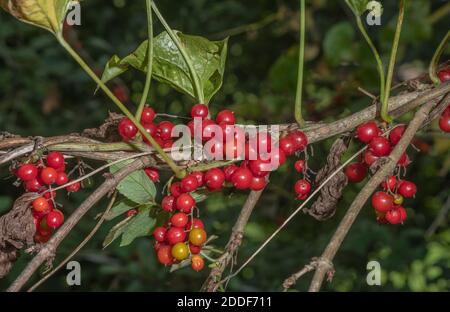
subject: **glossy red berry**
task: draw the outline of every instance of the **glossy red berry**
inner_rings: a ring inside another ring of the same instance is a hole
[[[191,117],[193,118],[198,117],[204,119],[208,117],[209,111],[207,106],[203,104],[196,104],[192,107],[191,112]]]
[[[199,187],[203,186],[204,182],[204,175],[203,173],[199,171],[196,171],[191,173],[191,176],[195,177],[197,179],[197,183],[198,187]]]
[[[249,163],[249,168],[254,176],[259,177],[264,177],[268,175],[268,174],[271,170],[270,160],[267,160],[258,159],[254,160],[250,160]]]
[[[217,114],[216,119],[217,124],[224,124],[231,125],[235,124],[235,119],[234,112],[233,112],[229,110],[223,110]]]
[[[77,192],[80,188],[81,186],[79,182],[74,182],[76,183],[73,183],[67,186],[66,189],[69,192],[73,193]]]
[[[47,192],[43,194],[43,197],[47,199],[47,200],[52,199],[54,199],[56,196],[56,191],[50,191],[52,192]]]
[[[167,140],[171,139],[172,135],[172,129],[174,128],[174,124],[172,122],[168,121],[163,121],[159,123],[158,126],[157,132],[161,139],[166,140]]]
[[[394,191],[397,185],[397,178],[394,176],[390,176],[386,181],[382,182],[381,186],[384,190],[388,191],[386,190]]]
[[[298,130],[291,132],[287,137],[291,139],[293,142],[295,151],[301,151],[305,149],[308,143],[308,140],[306,135],[302,131]]]
[[[398,162],[396,163],[400,166],[405,167],[409,165],[410,163],[410,161],[409,157],[405,151],[401,156]]]
[[[197,246],[193,245],[190,243],[189,244],[189,249],[191,253],[191,254],[195,255],[200,253],[202,248],[201,246]]]
[[[121,137],[126,141],[135,138],[133,137],[137,134],[138,130],[137,128],[129,118],[123,118],[119,123],[118,127],[118,131]]]
[[[379,191],[379,192],[374,193],[372,197],[372,207],[379,212],[385,213],[386,212],[393,208],[394,203],[393,202],[394,200],[392,196],[384,192]]]
[[[172,247],[168,245],[161,245],[157,251],[157,257],[159,262],[164,265],[171,265],[174,261],[174,259],[172,255]]]
[[[161,205],[163,209],[164,210],[168,212],[173,212],[175,208],[175,202],[176,198],[175,197],[171,195],[166,195],[162,200]]]
[[[345,174],[347,177],[349,182],[356,183],[361,182],[366,177],[367,173],[367,166],[361,163],[357,162],[355,163],[349,164],[345,169]]]
[[[288,136],[284,137],[279,140],[279,148],[284,152],[286,156],[289,156],[295,153],[296,150],[294,140],[292,139]]]
[[[17,174],[18,178],[25,182],[30,181],[36,178],[38,174],[38,170],[36,166],[32,164],[24,164],[17,170]]]
[[[397,207],[397,208],[399,212],[401,217],[401,221],[402,223],[406,220],[407,216],[407,214],[405,208],[404,208],[400,206]]]
[[[196,177],[192,175],[188,175],[181,180],[181,190],[186,193],[192,192],[196,190],[198,187],[198,181]]]
[[[450,81],[450,70],[448,69],[446,70],[442,70],[437,73],[439,74],[437,74],[441,82],[443,82]]]
[[[170,191],[171,195],[175,197],[175,198],[180,196],[183,193],[181,187],[181,182],[174,182],[176,183],[172,183],[170,187]]]
[[[209,189],[216,190],[220,189],[222,187],[225,180],[225,175],[223,171],[218,168],[214,168],[207,171],[204,176],[205,184]]]
[[[294,186],[295,193],[298,195],[306,195],[310,193],[311,187],[310,183],[305,179],[300,179],[302,180],[298,180]]]
[[[442,131],[448,133],[450,132],[450,114],[445,113],[443,114],[442,114],[439,120],[439,126]]]
[[[59,227],[63,224],[64,220],[64,216],[62,212],[60,210],[56,209],[54,209],[47,214],[46,219],[46,224],[50,227],[54,229],[58,228]]]
[[[234,173],[231,178],[231,181],[233,185],[236,189],[248,189],[251,185],[253,177],[252,173],[249,169],[245,168],[238,168]]]
[[[58,174],[54,168],[48,167],[46,167],[41,170],[40,177],[41,181],[45,184],[50,185],[56,182],[57,176]]]
[[[51,168],[57,169],[63,166],[64,166],[64,157],[62,153],[55,151],[48,153],[46,160],[46,163],[48,167],[53,167]]]
[[[171,217],[170,221],[172,225],[173,226],[183,228],[186,226],[189,220],[189,216],[184,213],[180,212],[175,214]]]
[[[412,197],[416,194],[417,190],[417,189],[416,185],[412,182],[408,181],[402,181],[399,185],[398,189],[398,193],[402,195],[403,197],[408,198]]]
[[[203,229],[199,229],[194,229],[189,232],[189,241],[192,245],[197,246],[201,246],[206,242],[207,236],[206,231]]]
[[[155,116],[156,115],[154,110],[150,107],[145,107],[142,112],[140,120],[142,124],[148,124],[153,123]]]
[[[386,156],[390,153],[391,149],[391,146],[389,140],[388,140],[384,137],[377,137],[373,139],[372,139],[369,144],[370,149],[375,156],[380,157]]]
[[[154,139],[156,138],[157,132],[158,129],[156,125],[152,123],[148,123],[150,124],[144,124],[143,127],[145,131],[146,132]],[[150,144],[150,141],[143,135],[142,136],[145,143]]]
[[[35,179],[30,180],[25,182],[24,185],[26,191],[29,192],[37,192],[41,191],[44,187],[43,186],[39,181],[39,180],[35,178]]]
[[[385,217],[386,221],[390,222],[389,223],[394,225],[402,222],[402,217],[400,211],[396,208],[394,208],[385,213]]]
[[[192,210],[195,205],[195,201],[191,195],[187,193],[182,193],[176,200],[176,206],[178,210],[187,214],[191,213]]]
[[[373,139],[379,136],[380,132],[380,130],[377,125],[374,121],[369,121],[357,127],[356,132],[357,138],[361,141],[365,143],[368,143]]]
[[[235,166],[237,165],[231,164],[233,165],[225,166],[223,169],[223,171],[225,175],[225,180],[230,182],[231,180],[231,178],[234,173],[239,167]]]
[[[131,209],[127,211],[127,217],[131,217],[137,215],[138,213],[139,212],[135,209]]]
[[[250,189],[254,191],[259,191],[265,188],[266,184],[266,181],[264,177],[253,177],[251,182]]]
[[[406,125],[402,125],[404,124],[396,126],[394,129],[393,128],[389,135],[389,139],[392,144],[393,145],[397,145],[400,140],[402,136],[406,129]]]
[[[148,177],[152,182],[158,182],[160,177],[159,175],[159,171],[155,168],[151,167],[148,167],[144,169],[144,171]]]
[[[189,231],[195,228],[200,228],[204,229],[204,225],[202,221],[201,220],[197,218],[193,218],[193,220],[189,220],[185,227],[187,231],[188,230]]]
[[[166,240],[166,236],[167,230],[165,227],[156,227],[153,232],[153,236],[156,241],[159,242],[164,242]]]
[[[203,257],[197,255],[193,255],[191,261],[191,266],[194,271],[198,272],[202,270],[204,268],[205,262],[203,258]]]
[[[297,160],[294,165],[295,170],[300,173],[304,173],[306,169],[306,164],[305,160],[299,159],[301,160]]]
[[[69,179],[66,173],[64,172],[58,172],[57,175],[55,183],[59,186],[66,184],[69,180]]]
[[[379,157],[375,156],[371,150],[367,150],[364,152],[363,159],[364,161],[369,167],[379,159]]]
[[[169,228],[166,233],[166,238],[167,242],[171,245],[175,245],[176,243],[183,242],[186,240],[186,233],[183,228],[173,227]]]
[[[51,207],[49,203],[44,197],[39,197],[32,202],[32,206],[35,211],[38,212],[45,212],[50,210],[51,208]]]

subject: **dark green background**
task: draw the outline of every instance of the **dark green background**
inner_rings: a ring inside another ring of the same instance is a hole
[[[225,107],[235,110],[240,122],[275,123],[292,122],[297,68],[298,16],[298,1],[266,0],[239,1],[186,0],[182,1],[156,1],[172,28],[214,39],[238,32],[230,38],[224,86],[210,103],[213,113]],[[408,168],[408,177],[420,187],[416,199],[406,201],[408,219],[403,226],[377,225],[371,208],[366,206],[350,232],[335,260],[336,273],[332,283],[323,288],[330,291],[433,291],[449,289],[450,237],[447,217],[434,235],[426,237],[425,232],[441,209],[449,194],[450,142],[434,125],[419,134],[417,144],[423,151],[408,150],[413,162]],[[93,95],[95,85],[58,45],[50,34],[17,21],[2,11],[0,15],[0,130],[23,135],[49,136],[74,132],[99,125],[110,110],[117,110],[102,94]],[[307,0],[307,53],[304,111],[308,120],[331,121],[370,105],[370,99],[355,90],[359,86],[376,93],[378,80],[372,56],[354,26],[352,16],[343,1]],[[82,264],[82,287],[66,288],[64,270],[50,279],[40,290],[73,291],[81,290],[154,291],[197,291],[208,272],[195,273],[188,269],[171,273],[156,263],[151,238],[141,238],[122,249],[116,243],[101,251],[101,243],[113,221],[106,224],[76,258]],[[243,291],[279,290],[285,278],[321,253],[347,208],[363,184],[348,186],[332,220],[319,222],[302,213],[292,221],[242,273],[231,281],[228,290]],[[82,46],[91,55],[93,67],[102,68],[112,54],[125,55],[134,50],[147,34],[144,1],[116,0],[112,1],[82,1],[82,26],[75,27]],[[448,1],[409,0],[398,58],[396,82],[425,73],[436,46],[449,28],[448,15],[436,21],[429,17]],[[240,264],[256,249],[297,206],[291,187],[298,178],[291,161],[271,177],[271,184],[260,201],[247,227],[246,236],[238,258]],[[200,208],[209,233],[221,236],[217,243],[221,248],[228,238],[232,226],[245,199],[245,193],[212,195]],[[170,90],[164,85],[152,83],[150,103],[159,112],[186,115],[194,101]],[[386,1],[381,26],[370,27],[369,32],[387,61],[394,31],[397,8],[393,1]],[[96,206],[82,221],[60,247],[56,262],[62,259],[79,243],[95,224],[93,217],[105,207],[105,202]],[[22,191],[14,186],[5,166],[1,170],[0,193],[0,212],[5,213]],[[130,72],[122,77],[129,88],[132,103],[138,102],[144,78],[140,72]],[[371,260],[379,260],[383,271],[382,286],[367,286],[366,281],[366,263]],[[319,169],[333,140],[314,144],[314,155],[310,160],[310,167]],[[86,189],[68,198],[58,195],[67,215],[93,190]],[[4,290],[31,257],[24,255],[16,265],[10,276],[0,282],[0,288]],[[297,283],[296,289],[305,290],[311,278],[310,274]],[[162,31],[160,24],[155,24],[155,33]],[[359,146],[353,143],[349,155]],[[255,27],[245,26],[256,22]]]

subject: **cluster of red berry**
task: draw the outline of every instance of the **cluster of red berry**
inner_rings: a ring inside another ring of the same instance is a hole
[[[448,106],[446,109],[442,114],[439,120],[439,126],[442,131],[448,133],[450,132],[450,102]],[[448,69],[440,71],[438,74],[438,76],[441,81],[441,82],[445,82],[450,81],[450,68],[448,68]]]
[[[294,166],[295,170],[303,175],[303,178],[298,180],[294,185],[294,189],[296,194],[296,198],[300,200],[305,200],[308,196],[311,190],[311,185],[309,181],[308,180],[306,172],[307,171],[306,162],[305,160],[301,159],[295,162]]]
[[[33,200],[32,204],[33,214],[36,229],[35,240],[37,242],[43,243],[49,240],[54,230],[62,225],[64,221],[64,216],[62,212],[56,208],[57,205],[55,201],[56,191],[51,190],[52,185],[62,186],[69,182],[69,178],[66,172],[64,156],[59,152],[54,151],[49,153],[46,158],[45,163],[41,161],[36,164],[27,163],[20,166],[15,172],[16,176],[22,181],[24,187],[27,192],[34,192],[42,195]],[[80,188],[80,183],[76,182],[67,186],[66,189],[69,192],[77,192]]]

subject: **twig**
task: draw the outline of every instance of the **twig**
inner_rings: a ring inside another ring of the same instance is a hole
[[[398,161],[427,117],[429,113],[436,103],[435,101],[430,101],[418,110],[413,119],[408,126],[399,142],[388,157],[386,158],[386,162],[380,170],[373,176],[356,197],[340,223],[336,231],[324,251],[321,257],[331,263],[359,213],[366,202],[374,191],[387,176],[392,173],[396,166]],[[308,291],[315,292],[320,290],[325,275],[329,272],[329,268],[323,265],[319,265],[316,270]]]
[[[99,220],[95,226],[91,231],[79,245],[62,261],[59,265],[33,285],[33,286],[29,288],[27,292],[32,292],[38,287],[42,284],[55,273],[59,270],[72,258],[88,243],[98,230],[104,221],[106,216],[112,207],[115,202],[117,195],[117,190],[113,195],[107,207]]]
[[[309,272],[314,271],[318,264],[317,259],[312,259],[310,263],[305,265],[302,269],[288,277],[283,283],[283,291],[286,292],[297,282],[297,280]]]
[[[128,166],[121,169],[109,178],[93,193],[78,207],[61,227],[53,236],[34,257],[7,290],[10,292],[16,292],[20,290],[44,261],[53,256],[57,248],[62,241],[70,232],[80,220],[101,198],[107,194],[117,186],[119,182],[131,173],[135,171],[146,167],[151,164],[148,158],[144,157],[136,160]]]

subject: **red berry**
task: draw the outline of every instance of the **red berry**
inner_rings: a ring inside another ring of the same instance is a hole
[[[172,183],[170,187],[170,191],[171,195],[175,197],[179,197],[182,193],[181,184],[181,182],[174,182],[176,183]]]
[[[191,195],[187,193],[182,193],[176,200],[176,206],[180,211],[185,213],[187,214],[191,213],[192,210],[195,205],[195,201]]]
[[[171,265],[174,261],[171,250],[172,250],[171,246],[167,245],[161,245],[157,251],[157,257],[159,262],[164,265]]]
[[[131,217],[137,215],[138,213],[139,212],[135,209],[131,209],[127,211],[127,217]]]
[[[446,69],[448,70],[442,70],[437,73],[439,74],[437,74],[441,82],[443,82],[450,81],[450,69]]]
[[[388,190],[392,191],[396,189],[395,188],[397,184],[397,180],[395,176],[390,176],[386,181],[382,182],[381,187],[385,190],[387,191]]]
[[[389,223],[394,225],[402,222],[402,217],[400,212],[399,209],[395,208],[394,208],[386,212],[385,218]]]
[[[48,167],[53,167],[51,168],[57,169],[63,166],[64,166],[64,157],[62,153],[55,151],[48,153],[46,160],[46,163]]]
[[[158,126],[157,132],[161,139],[166,140],[167,140],[171,139],[172,135],[172,129],[174,128],[174,124],[172,122],[168,121],[163,121],[159,123]]]
[[[156,138],[157,133],[157,129],[158,129],[156,125],[152,123],[148,123],[150,124],[144,124],[143,127],[146,132],[154,139]],[[150,142],[143,134],[142,136],[145,143],[150,144]]]
[[[266,131],[260,131],[262,132],[258,132],[256,139],[258,155],[259,155],[271,152],[272,139],[270,133],[269,133]]]
[[[17,170],[17,174],[18,178],[25,182],[30,181],[36,178],[38,174],[38,170],[36,166],[32,164],[24,164]]]
[[[239,167],[235,166],[237,165],[232,164],[232,165],[225,166],[223,169],[223,171],[225,175],[225,180],[227,181],[231,181],[231,178],[234,173]]]
[[[295,131],[290,133],[289,133],[288,137],[294,142],[294,147],[295,151],[301,151],[305,149],[308,143],[308,140],[306,135],[302,131],[298,130]]]
[[[279,140],[279,148],[284,152],[286,156],[289,156],[295,153],[296,150],[295,147],[293,139],[292,139],[288,136],[284,137]]]
[[[379,191],[379,192],[374,193],[372,197],[372,204],[373,208],[379,212],[383,213],[389,211],[393,206],[393,202],[394,200],[392,196],[384,192]]]
[[[194,256],[192,256],[191,262],[191,266],[194,271],[198,272],[202,270],[204,268],[205,262],[203,258],[203,257],[196,255]]]
[[[197,183],[198,187],[201,187],[204,183],[204,175],[203,173],[199,171],[196,171],[191,173],[191,176],[195,177],[197,179]]]
[[[250,187],[252,182],[253,177],[252,173],[249,169],[245,168],[238,168],[234,173],[231,178],[231,181],[234,187],[238,189],[246,189]]]
[[[204,119],[208,116],[209,112],[208,108],[206,105],[202,104],[196,104],[192,107],[191,112],[191,117],[193,118],[198,117]]]
[[[391,132],[390,131],[389,138],[390,142],[394,145],[397,145],[406,129],[406,125],[402,125],[404,124],[396,126]]]
[[[186,226],[189,220],[188,216],[184,213],[180,212],[175,214],[171,217],[170,221],[172,224],[172,226],[183,228]]]
[[[204,178],[206,186],[210,189],[214,190],[218,190],[222,187],[225,180],[225,175],[223,171],[221,169],[217,168],[213,168],[213,169],[208,170],[205,174]]]
[[[62,212],[60,210],[56,209],[53,210],[47,214],[46,218],[46,222],[48,226],[54,229],[55,229],[59,227],[63,224],[64,220],[64,216]]]
[[[50,191],[52,192],[48,192],[43,194],[44,198],[48,199],[46,200],[53,199],[56,197],[56,191]]]
[[[145,107],[142,112],[140,120],[142,124],[148,124],[153,123],[153,121],[155,117],[155,111],[150,107]]]
[[[366,150],[363,156],[364,160],[364,161],[369,167],[379,159],[379,157],[375,156],[371,150]]]
[[[189,231],[195,228],[204,228],[204,224],[203,223],[200,219],[196,218],[191,219],[193,220],[189,220],[185,227],[187,231],[188,230]]]
[[[191,254],[195,255],[200,253],[201,249],[202,249],[201,246],[197,246],[193,245],[190,243],[189,245],[189,249],[191,253]]]
[[[250,189],[254,191],[259,191],[265,188],[266,184],[266,181],[264,177],[253,177],[251,182]]]
[[[199,229],[201,228],[197,229],[194,229],[190,231],[189,236],[189,241],[192,245],[197,246],[201,246],[206,242],[207,236],[206,231],[203,229]]]
[[[174,245],[180,242],[184,242],[186,239],[186,233],[183,228],[173,227],[171,227],[166,233],[166,237],[167,241],[170,245]]]
[[[39,180],[35,178],[35,179],[30,180],[25,182],[24,185],[26,191],[29,192],[38,192],[42,190],[43,189],[43,185],[39,182]]]
[[[119,122],[118,127],[118,131],[121,137],[126,141],[132,139],[137,134],[138,130],[137,128],[129,118],[124,118]]]
[[[406,220],[407,216],[407,214],[405,208],[404,208],[400,206],[397,207],[399,208],[397,208],[399,212],[401,217],[401,221],[402,223]]]
[[[148,167],[144,169],[144,171],[148,177],[152,182],[158,182],[159,180],[159,172],[156,168]]]
[[[38,212],[42,212],[49,211],[51,207],[50,206],[49,202],[43,197],[39,197],[32,202],[32,206],[35,211]]]
[[[255,177],[263,177],[267,176],[271,169],[270,160],[267,160],[258,159],[254,160],[250,160],[249,163],[249,168]]]
[[[298,180],[294,186],[295,193],[299,195],[306,195],[310,193],[311,187],[310,183],[305,179],[300,179],[302,180]]]
[[[192,192],[196,190],[198,186],[198,181],[196,177],[192,175],[188,175],[181,180],[181,190],[186,193]]]
[[[66,184],[69,180],[69,179],[66,173],[64,172],[58,172],[57,175],[55,183],[59,186]]]
[[[349,164],[345,169],[345,173],[347,177],[349,182],[356,183],[360,182],[366,177],[367,173],[367,168],[364,164],[357,162],[355,163]]]
[[[375,156],[380,157],[386,156],[390,153],[391,149],[391,146],[389,140],[388,140],[384,137],[376,137],[370,141],[369,146],[372,152]]]
[[[217,114],[216,119],[217,124],[224,124],[231,125],[235,124],[235,119],[234,112],[233,112],[229,110],[223,110]]]
[[[304,200],[308,198],[308,194],[300,194],[296,196],[296,199],[300,200]]]
[[[48,167],[46,167],[41,170],[40,177],[43,183],[49,185],[50,185],[56,182],[57,176],[58,174],[54,168]]]
[[[300,159],[295,162],[294,166],[297,172],[302,173],[304,173],[306,169],[306,165],[305,160]]]
[[[410,161],[410,160],[406,152],[404,152],[397,163],[400,166],[405,167],[409,165]]]
[[[79,182],[75,182],[75,183],[68,185],[66,188],[67,191],[73,193],[77,192],[79,190],[81,186]]]
[[[416,194],[417,190],[417,189],[416,185],[412,182],[408,181],[401,181],[398,188],[398,193],[402,195],[403,197],[408,198],[412,197]]]
[[[175,197],[171,195],[166,195],[162,200],[161,205],[163,209],[164,210],[168,212],[172,212],[174,211]]]
[[[46,236],[51,236],[52,232],[53,234],[53,229],[47,224],[46,219],[47,218],[42,218],[42,219],[35,221],[36,231],[39,235]]]
[[[450,132],[450,114],[446,113],[445,113],[443,114],[442,114],[439,120],[439,126],[442,131],[447,133]]]
[[[167,230],[165,227],[156,227],[153,232],[153,236],[156,241],[161,243],[165,241],[166,240],[166,236]]]
[[[271,169],[274,170],[275,170],[283,165],[286,161],[286,156],[283,150],[282,150],[278,148],[271,151]]]
[[[357,127],[356,132],[357,136],[359,140],[365,143],[368,143],[373,139],[379,136],[380,132],[380,130],[377,125],[374,121],[369,121]]]

